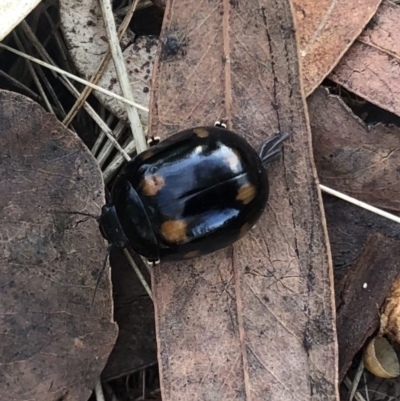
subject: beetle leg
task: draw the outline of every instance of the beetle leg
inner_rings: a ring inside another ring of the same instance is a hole
[[[159,264],[160,263],[160,259],[154,260],[152,260],[146,259],[147,264],[152,267],[153,267]]]
[[[158,144],[160,141],[161,140],[160,137],[156,136],[158,137],[151,136],[153,137],[150,137],[147,141],[147,145],[148,143],[149,147],[151,147]]]
[[[215,127],[223,128],[226,129],[227,127],[227,123],[226,125],[227,120],[222,119],[217,121],[214,124]]]
[[[281,154],[282,150],[282,143],[291,136],[287,133],[283,133],[281,134],[277,134],[267,139],[262,145],[260,150],[259,155],[265,168],[272,162]]]

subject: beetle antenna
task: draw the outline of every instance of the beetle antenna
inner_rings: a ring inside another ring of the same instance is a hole
[[[269,164],[278,158],[282,151],[282,143],[290,137],[290,133],[284,133],[280,134],[277,134],[266,140],[262,145],[259,154],[263,164],[266,169]]]
[[[72,211],[57,211],[58,213],[65,214],[76,215],[80,215],[93,218],[97,221],[98,221],[101,219],[101,215],[97,215],[89,213],[84,212]]]
[[[97,291],[102,277],[107,266],[107,262],[110,255],[111,247],[110,245],[107,249],[107,252],[101,269],[98,275],[96,284],[92,299],[92,301],[89,310],[93,307],[94,302]]]
[[[112,195],[111,197],[111,192],[107,187],[106,185],[105,187],[105,195],[106,201],[107,203],[111,201]]]

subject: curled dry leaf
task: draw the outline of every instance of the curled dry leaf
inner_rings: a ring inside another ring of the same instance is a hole
[[[329,77],[335,82],[372,103],[382,108],[400,116],[400,44],[399,37],[400,5],[384,0],[370,23],[362,34],[342,59]]]
[[[60,0],[60,11],[61,27],[71,56],[79,73],[88,80],[95,74],[109,47],[100,6],[98,0],[85,0],[77,2],[76,0]],[[144,106],[148,107],[150,97],[151,79],[154,60],[158,42],[156,38],[142,36],[134,40],[134,34],[128,30],[121,42],[122,49],[134,96],[135,102]],[[111,59],[98,85],[121,95],[121,91],[117,79],[112,59]],[[118,117],[126,120],[125,105],[106,95],[95,91],[96,95],[102,103]],[[147,126],[147,113],[139,110],[142,123]]]
[[[380,124],[373,126],[367,126],[362,120],[355,116],[339,97],[330,94],[326,88],[319,88],[308,98],[309,112],[314,144],[314,154],[318,173],[321,183],[378,207],[395,211],[400,211],[400,184],[398,167],[400,163],[400,127],[387,127]]]
[[[294,13],[297,25],[302,67],[302,74],[304,90],[307,95],[311,93],[333,69],[347,50],[360,34],[376,11],[382,0],[357,0],[353,1],[341,0],[332,1],[328,0],[321,1],[309,0],[293,0],[294,6]]]
[[[381,316],[381,333],[388,335],[392,339],[400,344],[400,277],[395,280],[383,306]]]
[[[394,378],[400,375],[400,365],[395,351],[388,341],[383,337],[377,336],[369,343],[364,352],[364,364],[367,369],[377,377],[386,378]]]
[[[106,248],[95,219],[63,213],[74,211],[98,214],[104,198],[101,174],[95,161],[80,139],[35,103],[20,95],[0,90],[0,194],[0,251],[1,257],[0,294],[0,324],[1,330],[0,353],[1,364],[0,385],[0,398],[15,401],[28,400],[55,401],[87,401],[114,345],[117,330],[112,320],[112,303],[109,277],[103,278],[94,306],[89,310],[96,281],[106,253]]]

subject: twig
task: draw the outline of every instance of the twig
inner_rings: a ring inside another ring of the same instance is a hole
[[[121,90],[124,97],[134,103],[134,98],[122,52],[118,38],[114,17],[112,10],[112,5],[110,0],[100,0],[100,4],[111,51],[114,64]],[[148,147],[138,112],[136,108],[126,105],[126,110],[130,127],[132,131],[138,153],[143,152]]]
[[[117,155],[114,159],[107,167],[103,172],[103,178],[105,183],[108,184],[113,177],[114,175],[119,169],[124,162],[124,160],[120,154],[117,154]],[[126,145],[124,148],[126,152],[127,153],[129,154],[135,151],[135,142],[131,139]]]
[[[96,401],[105,401],[104,393],[103,392],[100,379],[96,382],[95,389],[95,391]]]
[[[369,392],[369,391],[366,378],[365,370],[364,368],[363,375],[363,379],[365,388],[364,389],[365,393],[366,401],[370,401]]]
[[[389,219],[398,223],[400,223],[400,217],[394,215],[375,207],[351,197],[340,192],[332,189],[323,185],[320,185],[320,189],[324,192],[344,200],[348,202],[370,211],[374,213]]]
[[[358,386],[360,382],[362,375],[364,371],[364,362],[362,358],[358,367],[350,389],[350,393],[347,399],[347,401],[353,401],[353,399],[357,391]]]
[[[151,299],[153,300],[153,298],[151,290],[146,281],[144,277],[136,265],[129,252],[125,247],[123,250],[123,251],[125,255],[132,267],[141,283],[145,289]]]
[[[44,14],[48,22],[51,27],[53,34],[54,40],[58,47],[58,60],[60,60],[60,65],[63,69],[68,71],[72,73],[76,73],[75,67],[71,59],[70,53],[67,49],[63,40],[58,30],[59,22],[55,25],[53,20],[49,14],[47,9]]]
[[[96,141],[91,150],[91,151],[94,157],[97,153],[103,141],[104,141],[105,135],[103,131],[101,131],[97,137]],[[114,115],[110,113],[106,121],[107,126],[110,127],[115,117]],[[102,118],[103,120],[105,119],[103,118]]]
[[[54,38],[57,36],[54,24],[50,25],[52,26],[51,34],[49,34],[43,44],[38,40],[30,25],[24,20],[20,24],[19,28],[25,36],[27,40],[26,43],[31,44],[35,49],[43,58],[55,64],[48,55],[45,48],[46,44],[52,37]],[[57,94],[56,94],[52,84],[49,81],[46,75],[42,69],[39,65],[34,65],[34,69],[37,73],[41,79],[44,85],[51,97],[58,111],[59,117],[60,115],[62,119],[66,116],[66,112]],[[24,53],[28,53],[25,47],[21,45],[19,47]],[[62,53],[62,49],[58,49],[58,54]],[[32,51],[30,45],[29,49],[30,53]],[[54,77],[57,78],[57,74],[53,74]],[[74,128],[70,128],[74,131],[75,132]]]
[[[39,92],[42,99],[46,106],[48,111],[53,113],[54,115],[55,113],[49,100],[33,67],[30,61],[28,60],[24,60],[27,67],[30,73],[34,83],[36,86]],[[16,44],[20,50],[26,52],[26,50],[23,45],[15,29],[12,31],[13,39],[15,40]]]
[[[100,167],[104,167],[103,166],[106,160],[109,156],[113,148],[112,144],[109,142],[104,145],[104,146],[96,158],[98,162]],[[114,136],[116,140],[119,140],[126,127],[126,124],[121,119],[117,124],[113,131]],[[126,151],[125,146],[124,149],[128,154],[130,153]]]
[[[352,388],[352,383],[350,379],[346,376],[343,382],[349,390],[350,389]],[[356,392],[354,398],[358,401],[366,401],[364,397],[358,392]]]
[[[39,103],[43,102],[42,101],[41,97],[39,95],[29,88],[22,83],[0,69],[0,77],[5,79],[5,80],[10,82],[10,84],[19,89],[23,92],[28,96]]]

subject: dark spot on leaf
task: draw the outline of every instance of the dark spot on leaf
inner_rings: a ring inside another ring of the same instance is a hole
[[[161,58],[163,61],[180,57],[184,56],[186,53],[187,40],[183,35],[179,35],[177,31],[173,33],[167,34],[165,41],[162,45]]]

